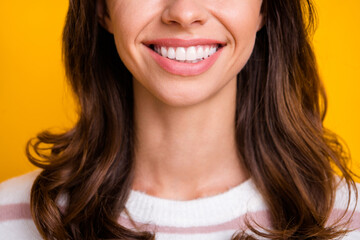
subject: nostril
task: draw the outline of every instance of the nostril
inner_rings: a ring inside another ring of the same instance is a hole
[[[162,22],[166,24],[176,26],[178,25],[186,28],[205,24],[208,18],[208,14],[206,9],[202,5],[197,3],[197,1],[189,0],[183,0],[181,1],[171,1],[166,9],[162,12]]]

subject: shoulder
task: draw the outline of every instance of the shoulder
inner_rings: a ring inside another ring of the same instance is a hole
[[[24,175],[12,178],[4,182],[0,183],[0,205],[12,204],[17,203],[29,203],[30,201],[30,194],[31,188],[36,177],[37,177],[41,171],[38,170],[31,172]]]
[[[32,220],[30,208],[30,194],[32,185],[37,176],[38,176],[41,171],[37,170],[27,174],[7,180],[7,181],[0,183],[0,239],[32,239],[36,240],[41,238]]]
[[[345,181],[339,179],[337,183],[337,187],[336,191],[334,207],[335,210],[345,210],[348,206],[350,211],[351,210],[352,210],[356,212],[360,212],[360,183],[355,183],[355,185],[353,186],[348,186],[345,182]]]
[[[341,223],[346,223],[348,220],[347,228],[354,231],[350,232],[344,239],[352,240],[353,239],[360,239],[360,183],[356,183],[355,186],[350,186],[350,189],[345,182],[339,180],[337,186],[336,194],[335,199],[333,210],[330,216],[329,222],[335,222],[342,218]]]

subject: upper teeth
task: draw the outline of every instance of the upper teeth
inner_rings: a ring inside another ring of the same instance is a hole
[[[217,51],[218,47],[217,45],[201,46],[191,46],[186,48],[184,47],[173,47],[159,46],[157,45],[153,48],[156,52],[164,57],[171,59],[174,59],[180,61],[187,61],[196,62],[207,58],[212,55]]]

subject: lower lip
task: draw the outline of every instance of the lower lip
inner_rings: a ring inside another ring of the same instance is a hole
[[[192,76],[199,75],[205,72],[212,67],[212,66],[216,61],[220,55],[223,49],[223,47],[219,49],[218,50],[218,51],[206,59],[203,60],[196,63],[190,63],[180,62],[166,58],[160,55],[151,49],[147,47],[146,47],[150,52],[150,54],[155,61],[166,71],[173,74],[183,76]]]

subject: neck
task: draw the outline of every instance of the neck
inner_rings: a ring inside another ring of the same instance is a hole
[[[223,88],[220,93],[196,105],[181,107],[175,107],[167,105],[155,98],[141,85],[134,80],[136,145],[135,150],[135,175],[133,185],[133,189],[145,192],[158,197],[186,200],[217,194],[237,185],[244,181],[248,178],[241,164],[236,146],[235,135],[236,79]]]

